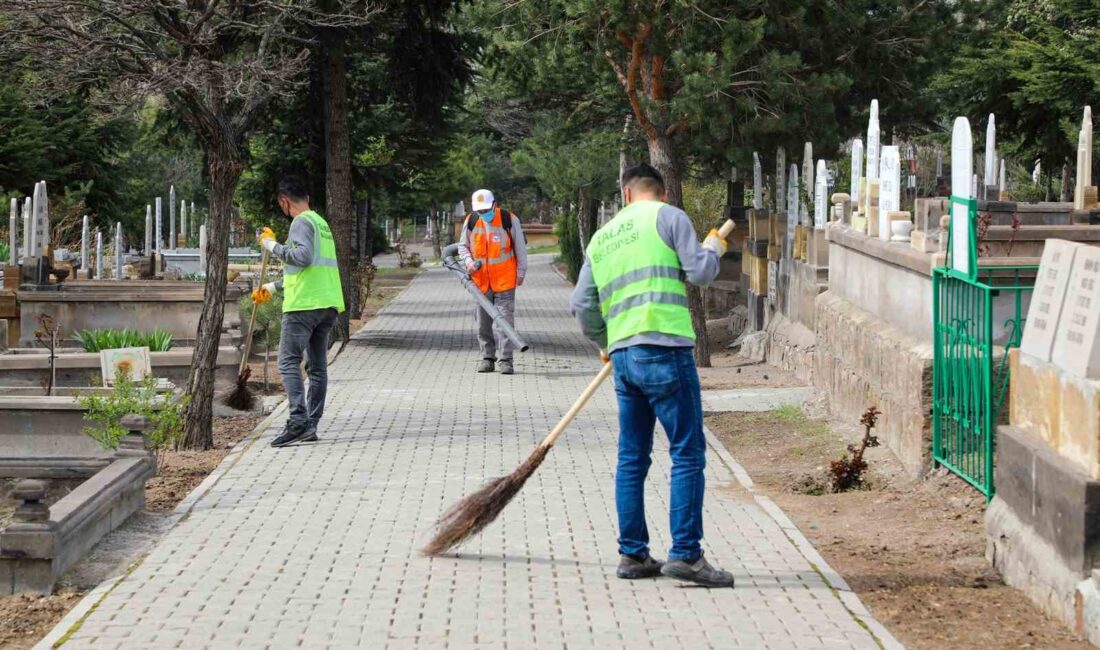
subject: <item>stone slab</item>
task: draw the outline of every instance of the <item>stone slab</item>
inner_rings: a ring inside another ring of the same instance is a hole
[[[1043,253],[1021,342],[1020,349],[1033,357],[1046,361],[1050,360],[1061,314],[1075,254],[1082,245],[1064,240],[1048,240]]]
[[[1075,254],[1064,304],[1056,332],[1051,360],[1056,365],[1075,375],[1088,378],[1100,378],[1100,247],[1081,247]]]

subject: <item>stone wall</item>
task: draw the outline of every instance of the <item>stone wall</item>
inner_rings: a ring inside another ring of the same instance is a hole
[[[862,309],[830,290],[818,297],[817,303],[813,381],[815,387],[827,396],[830,410],[837,417],[856,423],[867,407],[874,405],[882,412],[876,431],[880,439],[899,459],[910,475],[919,476],[926,472],[930,463],[932,416],[932,348],[930,340],[918,338]]]
[[[777,312],[772,317],[767,326],[766,359],[768,363],[792,373],[795,377],[809,385],[813,385],[816,348],[815,333],[802,324],[794,322]]]

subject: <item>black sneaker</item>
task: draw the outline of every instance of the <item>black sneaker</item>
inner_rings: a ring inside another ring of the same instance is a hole
[[[631,580],[635,579],[654,578],[662,574],[662,567],[664,563],[656,559],[651,556],[647,556],[644,560],[639,560],[632,556],[621,553],[619,566],[616,571],[617,578]]]
[[[281,434],[271,443],[271,447],[283,447],[302,440],[309,432],[309,427],[301,425],[292,425],[288,423]]]
[[[318,440],[317,431],[318,426],[317,423],[310,423],[307,427],[305,435],[298,442],[315,442]]]
[[[702,554],[693,564],[682,560],[669,560],[661,567],[661,573],[666,576],[696,584],[705,587],[734,587],[734,576],[729,572],[715,568],[708,563]]]
[[[478,364],[476,372],[481,373],[489,373],[494,372],[495,368],[495,359],[483,359]]]

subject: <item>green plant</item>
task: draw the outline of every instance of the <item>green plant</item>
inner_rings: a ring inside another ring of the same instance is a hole
[[[256,317],[253,326],[253,333],[254,341],[263,344],[264,350],[263,382],[265,392],[269,387],[269,370],[270,352],[272,348],[277,348],[281,337],[282,311],[283,296],[281,292],[275,292],[269,301],[260,305],[254,305],[248,295],[242,297],[238,304],[242,326],[246,326],[251,319],[253,309],[256,308]]]
[[[156,377],[148,376],[139,381],[133,381],[128,373],[120,372],[116,375],[114,387],[106,394],[89,393],[79,397],[79,403],[87,411],[85,418],[95,424],[82,429],[84,433],[94,439],[105,449],[116,449],[128,431],[120,425],[120,419],[130,413],[149,417],[151,428],[146,433],[146,438],[159,464],[162,450],[177,446],[182,439],[185,408],[189,400],[186,396],[176,399],[158,392]]]
[[[571,283],[575,283],[584,260],[584,252],[581,247],[576,216],[569,214],[562,214],[557,217],[555,224],[555,229],[561,251],[560,256],[561,261],[565,264],[567,277]]]
[[[162,352],[170,350],[173,346],[172,333],[162,330],[156,330],[145,333],[130,329],[97,329],[93,330],[84,330],[74,333],[73,337],[86,352],[99,352],[103,350],[136,347],[147,347],[153,352]]]
[[[195,273],[186,273],[181,276],[181,280],[186,281],[205,281],[206,277],[205,273],[199,272]]]
[[[0,241],[0,260],[9,263],[13,263],[13,260],[10,259],[10,249],[8,244]]]

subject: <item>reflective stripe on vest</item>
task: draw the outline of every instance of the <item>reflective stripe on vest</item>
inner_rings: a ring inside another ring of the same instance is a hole
[[[677,253],[662,240],[657,230],[657,215],[663,203],[647,201],[630,204],[595,233],[586,251],[598,290],[601,309],[608,326],[608,346],[641,333],[660,333],[694,340],[695,336],[687,306],[687,289]]]
[[[500,206],[495,208],[493,219],[488,226],[477,214],[472,214],[466,218],[475,220],[474,226],[470,233],[471,237],[469,250],[473,258],[482,262],[481,268],[471,274],[473,281],[483,293],[507,291],[515,288],[518,269],[511,236],[503,227],[503,221]]]
[[[344,312],[345,308],[333,236],[326,221],[313,211],[305,211],[298,216],[308,220],[314,231],[314,246],[312,263],[305,268],[287,265],[284,271],[284,294],[283,311],[287,312],[331,308],[335,308],[339,312]]]

